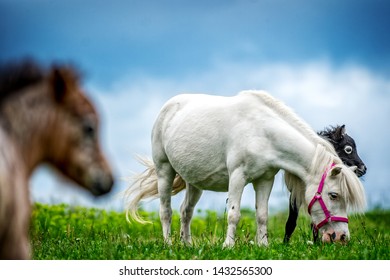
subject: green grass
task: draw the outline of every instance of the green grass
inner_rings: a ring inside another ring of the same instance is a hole
[[[173,245],[168,247],[163,241],[160,222],[156,213],[143,213],[144,217],[154,223],[144,225],[133,223],[127,223],[124,213],[64,205],[50,205],[35,204],[33,208],[30,236],[33,253],[33,259],[63,259],[68,260],[91,259],[119,260],[124,259],[173,259],[196,260],[251,259],[288,260],[321,259],[342,260],[347,259],[356,260],[360,259],[373,260],[379,259],[390,260],[389,246],[390,236],[390,210],[373,210],[362,216],[351,216],[349,226],[351,234],[351,240],[348,245],[332,244],[308,244],[307,241],[312,240],[308,217],[301,215],[298,220],[298,225],[289,244],[283,244],[284,227],[287,216],[285,212],[270,217],[268,227],[270,244],[267,248],[254,245],[255,225],[254,212],[247,210],[242,210],[242,217],[237,230],[237,237],[236,246],[231,249],[222,249],[226,228],[225,215],[209,211],[198,211],[195,216],[191,225],[194,245],[190,246],[183,245],[180,241],[179,232],[179,216],[175,212],[172,225]]]

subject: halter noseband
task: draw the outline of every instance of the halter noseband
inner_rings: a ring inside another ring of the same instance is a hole
[[[343,222],[348,223],[348,218],[342,217],[332,216],[326,206],[322,198],[322,192],[325,181],[326,178],[328,173],[335,165],[335,163],[332,163],[330,167],[327,168],[323,174],[316,193],[309,204],[308,209],[309,214],[311,214],[311,209],[315,202],[318,201],[325,215],[325,219],[324,219],[319,223],[317,225],[313,224],[313,228],[316,234],[317,232],[318,234],[319,229],[324,226],[324,225],[333,221],[334,222]]]

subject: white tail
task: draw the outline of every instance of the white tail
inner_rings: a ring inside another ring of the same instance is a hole
[[[157,176],[154,164],[150,159],[145,158],[137,156],[137,159],[140,163],[146,167],[146,168],[142,173],[134,175],[131,181],[131,184],[124,194],[124,197],[127,202],[126,209],[126,218],[129,223],[132,220],[136,221],[140,223],[148,223],[138,214],[138,207],[141,200],[150,199],[155,199],[159,197],[158,190],[157,180]],[[186,185],[185,181],[177,174],[176,175],[173,183],[172,192],[172,196],[175,195],[184,189],[185,189]]]

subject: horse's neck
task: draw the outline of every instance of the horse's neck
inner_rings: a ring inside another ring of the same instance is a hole
[[[310,171],[317,144],[310,140],[299,131],[285,123],[281,122],[276,125],[272,128],[274,135],[280,135],[277,137],[271,137],[273,150],[269,152],[274,155],[273,159],[274,161],[273,165],[277,166],[278,168],[295,175],[303,180],[305,180]]]
[[[45,142],[45,133],[51,130],[49,126],[48,118],[51,113],[46,109],[50,107],[46,105],[51,100],[41,95],[48,94],[47,88],[44,84],[40,84],[26,92],[21,93],[17,96],[8,100],[3,105],[1,114],[6,121],[7,130],[13,143],[15,146],[24,162],[29,174],[33,171],[33,170],[42,160],[44,156],[43,149]]]
[[[324,139],[318,136],[308,124],[297,115],[296,115],[294,111],[283,103],[267,93],[262,91],[250,91],[246,92],[242,92],[241,95],[246,95],[253,96],[260,99],[265,104],[271,109],[282,119],[295,129],[299,134],[315,145],[320,144],[324,146],[328,151],[335,155],[336,155],[334,148],[331,143]]]
[[[299,178],[306,186],[318,185],[322,175],[325,170],[332,162],[336,163],[341,163],[341,161],[335,152],[333,146],[319,137],[317,142],[315,138],[310,140],[298,132],[290,138],[284,134],[287,139],[280,139],[283,143],[285,142],[291,145],[289,153],[282,153],[281,157],[284,158],[286,163],[283,169],[287,172],[292,174]]]

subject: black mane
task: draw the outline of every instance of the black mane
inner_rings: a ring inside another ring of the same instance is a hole
[[[339,126],[341,125],[337,125],[335,126],[331,126],[324,128],[324,130],[316,133],[318,134],[318,135],[329,140],[335,140],[335,134],[339,134],[336,136],[338,137],[342,136],[341,131],[343,128],[344,130],[345,125]]]
[[[40,81],[44,78],[45,74],[44,70],[38,63],[31,59],[27,59],[17,62],[11,61],[13,62],[3,63],[0,66],[0,104],[9,96],[13,93],[29,85],[34,84]]]

